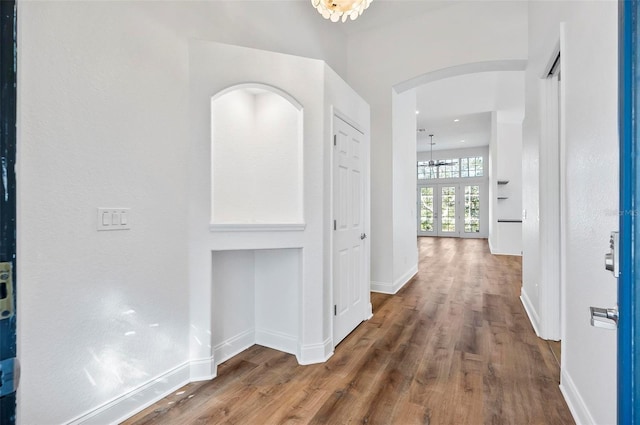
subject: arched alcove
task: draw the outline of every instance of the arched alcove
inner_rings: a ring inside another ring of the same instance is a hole
[[[233,86],[213,96],[211,102],[211,225],[234,228],[246,226],[296,224],[303,223],[302,113],[302,106],[290,95],[272,86],[252,83]]]

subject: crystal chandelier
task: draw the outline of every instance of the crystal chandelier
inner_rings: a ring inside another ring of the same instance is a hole
[[[329,19],[333,22],[337,22],[341,19],[343,23],[349,18],[354,21],[358,16],[362,14],[365,9],[368,8],[372,0],[311,0],[312,4],[325,19]]]

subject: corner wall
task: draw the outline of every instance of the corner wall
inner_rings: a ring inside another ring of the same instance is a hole
[[[490,192],[492,208],[491,229],[489,243],[492,254],[513,255],[522,255],[522,223],[504,220],[519,220],[522,216],[522,173],[521,169],[522,151],[522,131],[521,114],[517,117],[511,117],[509,113],[499,111],[492,113],[492,128],[490,172],[491,177],[490,182],[491,188]]]
[[[564,321],[562,332],[562,365],[561,388],[577,422],[583,424],[616,424],[616,332],[590,326],[589,306],[612,307],[617,304],[616,280],[603,268],[603,254],[608,250],[609,231],[618,229],[618,193],[617,50],[617,2],[555,2],[529,1],[529,40],[530,58],[526,76],[527,98],[523,150],[525,206],[529,220],[535,220],[539,205],[536,199],[538,181],[535,177],[543,135],[541,116],[543,101],[541,90],[542,79],[555,48],[561,40],[562,97],[565,105],[564,132],[566,155],[566,197],[563,201],[567,212],[566,237],[564,301],[561,308]],[[533,263],[538,255],[536,227],[545,225],[541,216],[540,222],[525,225],[523,295],[527,295],[539,314],[545,311],[536,296],[541,284],[535,270],[546,265]]]
[[[416,195],[417,191],[416,178],[416,95],[415,90],[408,90],[400,94],[392,90],[392,121],[394,145],[393,154],[393,206],[392,210],[393,220],[393,275],[391,287],[385,287],[384,283],[373,281],[371,287],[380,292],[395,293],[418,272],[418,259],[416,213]]]
[[[346,36],[318,15],[306,2],[83,2],[49,1],[18,3],[18,141],[19,145],[18,192],[18,354],[23,368],[18,398],[18,422],[25,424],[84,422],[113,423],[189,380],[189,312],[187,219],[189,160],[186,147],[189,131],[188,76],[188,39],[209,39],[325,60],[342,74],[346,73]],[[131,231],[96,232],[97,207],[131,207]]]

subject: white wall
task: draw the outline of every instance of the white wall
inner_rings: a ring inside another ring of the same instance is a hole
[[[186,151],[180,146],[187,131],[184,119],[187,108],[185,87],[176,83],[187,78],[182,46],[172,34],[154,25],[142,25],[137,14],[128,14],[126,5],[45,2],[19,4],[19,95],[18,241],[19,247],[18,350],[23,372],[17,400],[20,424],[64,423],[182,365],[188,359],[187,338],[188,316],[186,239]],[[97,207],[131,207],[131,231],[96,232]]]
[[[392,104],[391,87],[431,71],[469,63],[496,60],[526,59],[527,45],[527,5],[523,2],[461,2],[383,27],[355,34],[348,40],[348,80],[371,106],[372,121],[372,232],[371,236],[372,252],[372,281],[393,285],[395,275],[394,266],[395,261],[394,241],[406,241],[408,250],[414,229],[396,238],[393,231],[394,149],[396,144],[403,141],[393,139],[392,123],[389,119],[392,115]],[[400,202],[415,202],[415,193],[407,194],[412,199]]]
[[[168,391],[188,380],[190,318],[189,313],[187,239],[189,105],[188,100],[188,38],[211,39],[322,59],[344,74],[346,69],[345,38],[305,2],[23,2],[18,5],[19,68],[19,102],[18,238],[20,286],[18,292],[18,340],[22,374],[17,417],[20,423],[63,423],[105,407],[100,421],[116,421],[129,412],[108,403],[137,389],[137,408],[157,396],[138,387],[161,376],[166,380],[154,383],[153,391]],[[132,230],[119,232],[96,232],[97,207],[131,207]],[[296,20],[284,11],[296,9]],[[319,322],[318,334],[328,333]]]
[[[493,211],[492,216],[492,230],[490,238],[490,246],[492,254],[521,255],[522,251],[522,223],[506,222],[501,222],[497,220],[519,220],[522,216],[522,169],[521,165],[522,153],[522,120],[521,116],[512,117],[510,113],[498,111],[492,116],[492,133],[495,137],[491,146],[491,187]],[[509,181],[505,184],[498,184],[498,181]],[[503,197],[508,199],[497,199]]]
[[[393,206],[392,210],[393,222],[393,279],[390,287],[384,282],[372,281],[372,289],[388,293],[395,293],[410,279],[418,272],[417,228],[416,223],[416,193],[417,189],[416,180],[416,95],[415,90],[408,90],[400,94],[392,90],[392,122],[393,140],[398,142],[394,145],[392,166],[393,172]]]
[[[612,307],[616,305],[616,283],[610,273],[604,270],[602,258],[608,247],[609,232],[618,228],[618,202],[617,67],[617,2],[529,2],[529,40],[530,58],[527,73],[527,100],[523,144],[525,206],[530,222],[536,214],[535,187],[537,183],[535,167],[541,141],[541,79],[555,48],[561,39],[561,24],[565,27],[561,47],[565,110],[566,176],[567,182],[565,203],[568,215],[566,231],[566,297],[563,305],[564,325],[563,334],[561,387],[578,423],[608,424],[616,422],[616,332],[590,327],[588,306]],[[538,283],[530,273],[536,265],[526,261],[522,292],[534,303]],[[535,256],[536,237],[532,234],[537,224],[525,225],[525,261],[530,251]]]

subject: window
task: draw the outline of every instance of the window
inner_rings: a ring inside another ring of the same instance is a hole
[[[421,161],[417,162],[417,176],[418,180],[437,179],[464,178],[484,177],[484,165],[482,155],[477,157],[453,158],[438,161],[444,165],[439,165],[429,166],[429,161]]]
[[[479,157],[475,157],[461,158],[461,177],[483,177],[483,157]]]
[[[438,167],[432,166],[431,167],[428,165],[428,161],[424,161],[426,162],[418,162],[417,171],[418,169],[418,179],[433,179],[437,178],[436,172]]]
[[[459,163],[458,159],[449,159],[444,161],[441,161],[447,164],[434,167],[431,168],[438,168],[438,178],[442,179],[445,178],[459,178]]]

